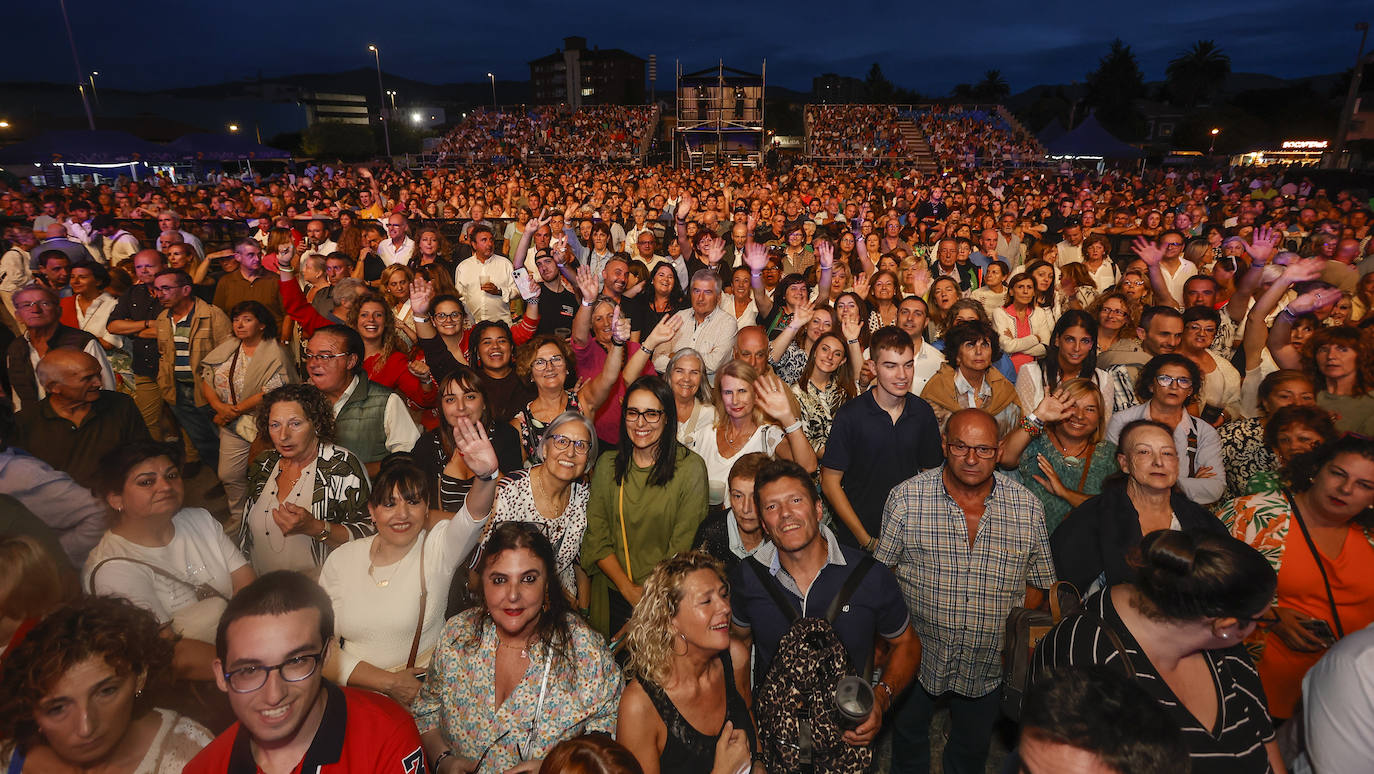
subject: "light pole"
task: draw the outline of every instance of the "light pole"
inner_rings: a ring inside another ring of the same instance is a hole
[[[379,111],[382,115],[382,121],[384,132],[384,139],[386,154],[389,160],[391,156],[391,150],[389,139],[388,116],[385,109],[386,99],[386,95],[382,80],[382,73],[380,65],[380,55],[378,47],[374,44],[369,44],[368,49],[373,52],[375,57],[378,80],[380,104]]]
[[[99,75],[99,71],[92,71],[89,76],[89,81],[91,86],[92,96],[95,101],[97,107],[99,107],[99,101],[94,78]]]
[[[390,100],[390,104],[392,113],[394,116],[396,109],[396,102],[395,100],[398,93],[394,90],[387,90],[386,93]]]
[[[1367,22],[1357,22],[1354,30],[1361,32],[1361,41],[1350,83],[1339,120],[1330,164],[1339,166],[1345,147],[1345,142],[1350,120],[1354,111],[1355,100],[1360,88],[1363,71],[1364,50],[1369,26]]]
[[[227,127],[228,131],[232,133],[237,133],[240,128],[238,124],[234,123],[230,123]]]
[[[1210,131],[1211,139],[1211,143],[1209,147],[1209,156],[1214,152],[1216,138],[1220,131],[1220,128],[1212,128]]]
[[[88,120],[88,128],[93,131],[95,126],[92,110],[86,95],[83,80],[79,75],[82,71],[64,0],[59,0],[59,2],[76,71],[78,75],[78,88]]]
[[[493,108],[497,107],[496,94],[496,87],[495,83],[494,74],[488,71],[487,75],[490,79],[492,92]]]

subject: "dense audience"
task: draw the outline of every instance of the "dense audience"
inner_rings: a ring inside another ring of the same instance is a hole
[[[1043,159],[1043,150],[1035,139],[1023,130],[1013,127],[1001,113],[987,107],[956,105],[924,106],[905,113],[903,117],[915,122],[924,135],[937,162],[945,169],[970,169],[985,165],[992,166],[1018,165]]]
[[[807,141],[807,155],[812,157],[839,158],[894,159],[907,156],[909,152],[899,126],[900,113],[896,107],[883,105],[808,105],[806,109]]]
[[[565,105],[523,107],[504,110],[477,109],[441,139],[436,152],[441,163],[517,163],[547,157],[621,163],[639,159],[643,137],[654,130],[655,106],[586,105],[573,111]]]
[[[444,142],[458,168],[406,171],[323,163],[294,176],[176,183],[161,177],[49,189],[0,183],[0,343],[6,351],[0,419],[0,763],[8,772],[277,770],[775,772],[933,769],[932,716],[950,710],[943,771],[983,772],[996,737],[1018,716],[1021,771],[1161,771],[1242,772],[1367,769],[1371,706],[1368,627],[1374,620],[1374,323],[1366,278],[1374,273],[1368,193],[1242,170],[981,174],[970,165],[1018,160],[1033,149],[993,112],[944,110],[919,116],[950,175],[905,171],[626,168],[517,163],[538,154],[616,156],[635,147],[647,114],[545,109],[475,115]],[[814,153],[903,155],[895,107],[815,108]]]

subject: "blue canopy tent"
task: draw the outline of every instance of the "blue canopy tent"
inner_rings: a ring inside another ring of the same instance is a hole
[[[1042,145],[1046,145],[1066,134],[1068,130],[1060,120],[1056,117],[1044,128],[1038,133],[1037,138]]]
[[[54,164],[102,165],[135,164],[139,162],[166,163],[174,160],[174,154],[164,147],[141,139],[126,132],[107,130],[72,130],[68,131],[50,131],[34,139],[0,149],[0,163],[9,164],[39,163]]]
[[[1137,158],[1142,154],[1139,149],[1118,139],[1103,128],[1094,115],[1090,114],[1080,125],[1057,138],[1045,143],[1047,155],[1061,157],[1116,158]]]
[[[182,160],[199,161],[243,161],[272,159],[277,160],[287,160],[292,157],[289,152],[259,144],[246,136],[236,134],[193,133],[184,135],[168,145],[168,149]]]

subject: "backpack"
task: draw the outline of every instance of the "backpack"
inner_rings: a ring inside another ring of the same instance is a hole
[[[834,705],[835,688],[842,678],[856,674],[846,651],[832,624],[876,562],[871,555],[864,555],[828,607],[824,618],[800,617],[788,601],[775,578],[753,557],[745,560],[791,624],[779,642],[774,658],[755,693],[754,713],[765,767],[770,772],[856,773],[866,771],[872,760],[872,746],[854,747],[842,740],[846,728],[840,724]],[[860,677],[868,681],[872,667],[867,663]]]

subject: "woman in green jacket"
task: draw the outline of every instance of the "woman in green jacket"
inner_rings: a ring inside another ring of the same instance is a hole
[[[659,561],[691,548],[696,530],[707,513],[707,470],[703,459],[677,442],[673,393],[659,376],[643,376],[627,389],[620,419],[620,442],[594,469],[587,515],[588,523],[580,560],[591,580],[590,619],[593,627],[613,640],[619,634],[642,595],[642,584]]]

